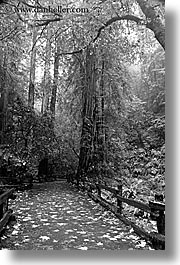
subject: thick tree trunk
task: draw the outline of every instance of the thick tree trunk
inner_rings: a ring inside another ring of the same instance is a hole
[[[94,147],[93,160],[93,164],[97,173],[96,174],[98,178],[98,181],[101,181],[104,175],[103,171],[104,172],[105,168],[104,166],[106,158],[105,155],[106,137],[105,124],[104,105],[105,101],[104,82],[104,73],[105,63],[103,59],[98,63],[98,69],[101,69],[101,73],[98,74],[96,78],[96,96],[95,101],[94,120],[94,124],[95,122],[94,129],[94,141],[93,145]]]
[[[104,61],[102,61],[99,66],[99,70],[101,67],[101,73],[99,77],[97,77],[96,84],[96,100],[95,119],[95,141],[96,151],[98,154],[99,159],[97,160],[103,162],[104,160],[104,156],[105,138],[105,131],[104,108]]]
[[[106,62],[102,61],[102,68],[100,84],[99,91],[100,89],[100,111],[99,116],[100,122],[99,126],[100,125],[99,131],[98,142],[100,157],[101,162],[104,163],[105,159],[105,123],[104,106],[105,97],[104,88],[104,71],[105,63]]]
[[[82,94],[83,109],[82,110],[82,121],[83,119],[80,147],[79,163],[78,168],[77,176],[77,180],[78,184],[81,178],[82,180],[88,169],[89,164],[92,150],[93,132],[93,114],[94,106],[95,84],[95,58],[94,49],[89,47],[88,46],[86,53],[86,58],[84,70],[81,65],[81,69],[82,87],[83,87]]]
[[[84,178],[88,173],[91,164],[92,164],[97,173],[97,177],[100,177],[103,166],[105,159],[105,135],[104,102],[104,62],[102,59],[99,63],[94,49],[88,49],[87,50],[85,66],[85,71],[81,73],[81,79],[83,75],[84,77],[82,86],[83,88],[83,103],[82,118],[83,120],[80,147],[79,163],[77,175],[77,181],[84,180]],[[95,69],[101,69],[101,72],[95,71]]]

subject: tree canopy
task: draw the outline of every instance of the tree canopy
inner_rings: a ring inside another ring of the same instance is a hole
[[[5,0],[0,2],[0,146],[6,145],[13,154],[28,163],[34,175],[36,175],[38,163],[42,158],[47,157],[56,165],[56,174],[63,176],[71,176],[79,183],[89,178],[104,182],[106,178],[112,181],[123,180],[129,189],[138,186],[140,180],[151,190],[164,192],[165,126],[165,14],[164,1],[156,0],[125,0],[61,1],[61,6],[57,0],[41,1],[27,1]],[[146,184],[148,178],[150,184]]]

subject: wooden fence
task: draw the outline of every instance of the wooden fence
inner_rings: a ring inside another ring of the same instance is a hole
[[[0,194],[0,234],[4,228],[7,224],[12,216],[13,211],[10,209],[8,209],[8,205],[9,199],[15,199],[15,195],[13,194],[14,192],[14,188],[10,189],[6,191],[1,191]]]
[[[139,235],[139,236],[152,244],[155,249],[165,250],[165,204],[159,202],[149,201],[149,205],[144,203],[133,199],[126,198],[122,196],[122,186],[121,184],[116,188],[109,187],[105,185],[101,184],[87,182],[81,187],[87,190],[88,195],[96,202],[97,202],[110,211],[123,222],[128,225],[129,225],[133,228],[135,233]],[[130,220],[124,216],[123,211],[123,203],[127,204],[136,208],[140,209],[144,212],[149,213],[152,218],[157,221],[157,233],[153,232],[148,232],[143,228],[140,227]],[[103,198],[102,195],[103,189],[113,194],[113,197],[116,198],[116,203],[110,202]]]

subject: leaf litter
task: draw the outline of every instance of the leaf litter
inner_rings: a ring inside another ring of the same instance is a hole
[[[143,240],[138,237],[131,228],[126,226],[122,223],[111,213],[105,210],[99,205],[95,204],[87,195],[81,192],[77,192],[73,187],[67,186],[69,184],[60,182],[56,185],[44,184],[39,185],[38,189],[34,189],[25,192],[19,193],[17,198],[10,207],[14,212],[17,219],[17,223],[9,227],[1,239],[1,249],[11,249],[16,250],[20,249],[49,250],[71,250],[76,249],[81,250],[104,249],[102,250],[141,249],[151,250],[150,246]]]

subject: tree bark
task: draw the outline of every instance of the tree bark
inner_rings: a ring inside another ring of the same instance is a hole
[[[80,69],[81,73],[82,87],[83,87],[82,94],[82,101],[83,105],[82,112],[82,129],[80,145],[80,149],[79,162],[77,176],[77,182],[78,184],[81,178],[83,180],[84,176],[87,172],[90,160],[92,150],[93,132],[93,114],[94,106],[95,84],[95,53],[93,48],[88,47],[86,51],[86,57],[84,67],[84,69],[82,65]]]
[[[51,49],[51,45],[50,40],[51,34],[50,29],[48,26],[47,33],[47,37],[45,53],[46,54],[45,63],[44,73],[43,88],[42,109],[41,107],[41,110],[42,114],[47,112],[49,108],[50,91],[51,85],[50,69],[50,65]]]
[[[52,119],[54,119],[55,115],[56,98],[58,82],[59,71],[58,73],[59,65],[59,61],[60,45],[60,41],[61,40],[57,39],[55,45],[56,45],[56,49],[54,59],[54,75],[52,91],[50,106],[51,116],[52,114]]]
[[[96,151],[98,159],[98,163],[101,164],[103,164],[105,160],[105,128],[104,109],[104,71],[105,63],[103,59],[102,60],[100,63],[99,68],[101,67],[101,73],[99,79],[97,76],[96,85],[96,105],[95,118],[96,122],[95,127],[95,134],[96,132],[95,141]]]
[[[34,106],[34,100],[35,84],[35,72],[36,56],[36,49],[37,33],[37,28],[35,27],[33,27],[33,31],[32,44],[32,49],[30,63],[30,72],[29,87],[28,100],[28,104],[33,110]],[[35,12],[34,20],[36,19],[37,15]]]
[[[105,159],[105,135],[104,102],[104,71],[105,63],[103,59],[98,62],[98,57],[94,48],[89,48],[88,46],[86,53],[85,70],[81,72],[81,77],[83,81],[82,85],[83,89],[83,99],[82,120],[83,118],[80,148],[79,163],[78,167],[77,178],[78,183],[81,179],[83,181],[90,169],[91,171],[90,165],[92,164],[94,169],[97,171],[97,177],[100,177],[103,166]],[[99,73],[97,69],[102,69]]]
[[[7,115],[8,97],[8,92],[7,75],[7,63],[6,52],[3,59],[3,65],[0,64],[0,144],[4,144],[5,142],[5,132],[7,120]]]

